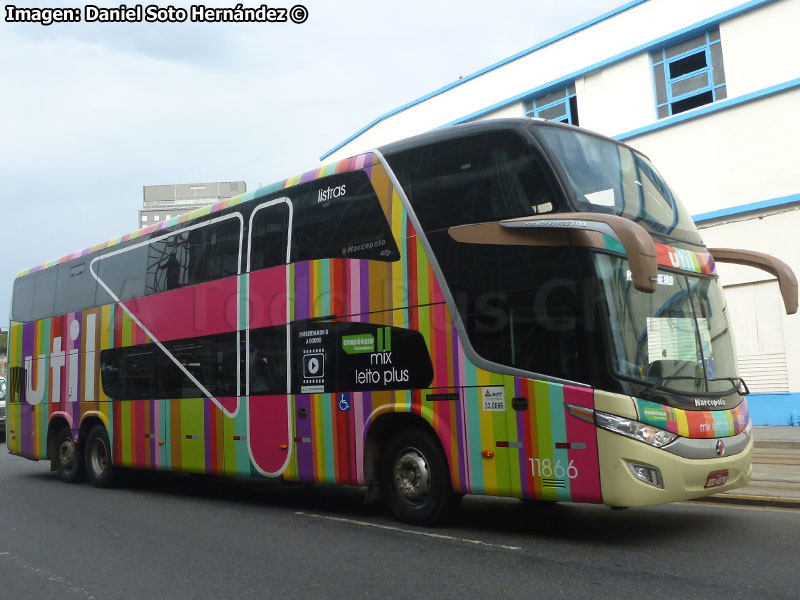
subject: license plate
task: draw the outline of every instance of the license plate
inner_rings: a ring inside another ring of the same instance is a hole
[[[726,470],[717,471],[710,473],[707,479],[705,486],[706,489],[710,488],[717,487],[724,485],[727,481],[729,472],[726,468]]]

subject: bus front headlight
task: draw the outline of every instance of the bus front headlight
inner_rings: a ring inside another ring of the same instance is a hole
[[[595,413],[595,421],[597,426],[607,430],[651,445],[660,448],[674,441],[678,436],[675,434],[656,427],[651,426],[638,421],[597,411]]]

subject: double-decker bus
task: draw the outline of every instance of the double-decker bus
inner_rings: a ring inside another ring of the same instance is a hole
[[[124,236],[20,273],[14,284],[9,344],[8,449],[13,454],[50,463],[65,482],[85,478],[98,487],[110,485],[119,466],[362,486],[383,495],[398,519],[428,525],[445,517],[464,493],[635,507],[697,497],[746,485],[751,471],[751,427],[715,259],[764,268],[777,276],[788,313],[797,310],[797,281],[784,263],[765,255],[741,250],[705,248],[692,220],[648,159],[628,146],[578,128],[528,119],[487,121],[443,129],[397,142]]]

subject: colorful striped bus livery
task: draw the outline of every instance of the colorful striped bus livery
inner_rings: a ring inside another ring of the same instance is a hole
[[[622,506],[671,501],[746,484],[751,446],[747,407],[726,364],[715,320],[724,317],[712,300],[695,300],[696,320],[683,305],[701,284],[716,285],[713,258],[702,247],[681,241],[652,220],[640,219],[659,280],[655,295],[633,290],[629,280],[636,269],[629,245],[613,220],[578,243],[576,231],[511,232],[504,221],[578,209],[540,157],[549,151],[526,120],[436,133],[337,162],[21,272],[15,283],[9,343],[8,450],[27,459],[51,460],[62,479],[109,485],[116,467],[170,470],[381,488],[398,518],[425,525],[444,518],[462,493]],[[473,245],[454,241],[451,227],[497,221],[498,236],[517,235]],[[621,337],[628,319],[642,325],[629,341]],[[599,291],[616,268],[615,295]],[[730,376],[729,390],[715,391],[708,382]],[[719,439],[730,449],[722,455],[712,449]],[[715,398],[700,409],[690,398]],[[589,135],[563,126],[567,135]],[[614,150],[626,147],[596,138]],[[661,305],[650,306],[663,287]],[[630,313],[609,308],[614,300]]]

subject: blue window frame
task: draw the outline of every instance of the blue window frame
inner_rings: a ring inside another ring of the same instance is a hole
[[[530,98],[525,101],[525,112],[526,116],[546,119],[579,126],[576,92],[574,84],[538,96]]]
[[[659,119],[671,116],[727,97],[722,52],[719,29],[713,29],[689,40],[651,52],[656,100],[657,115]]]

